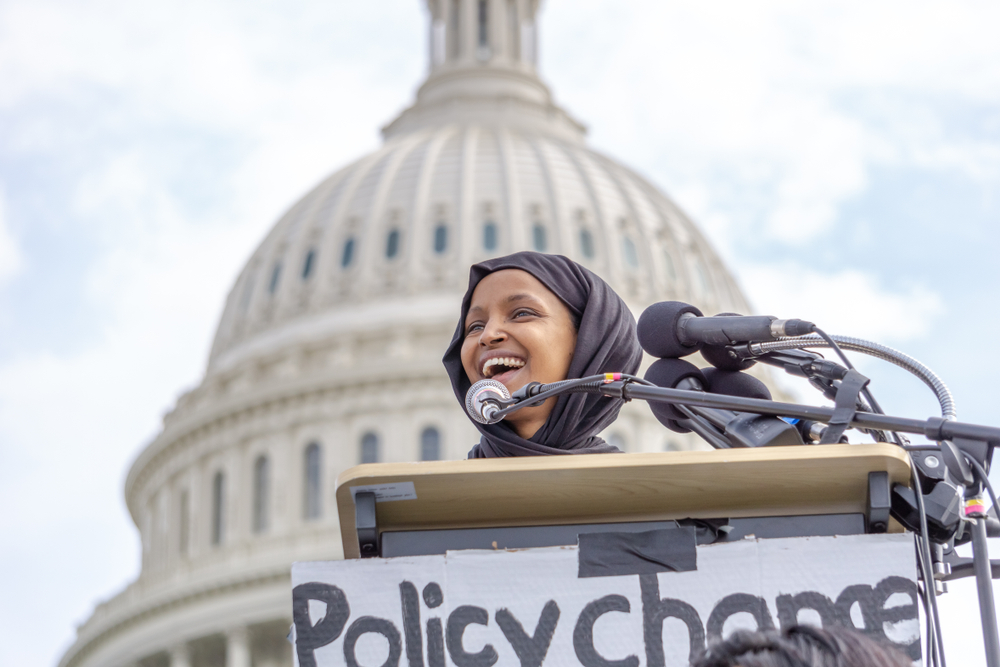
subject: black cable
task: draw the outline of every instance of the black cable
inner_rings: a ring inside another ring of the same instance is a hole
[[[686,416],[689,422],[684,425],[710,444],[715,449],[729,449],[733,446],[723,434],[718,432],[708,421],[695,413],[688,407],[682,404],[674,405],[674,408]]]
[[[973,458],[967,455],[964,458],[972,465],[981,481],[987,490],[992,502],[998,513],[1000,513],[1000,503],[997,502],[997,497],[990,482],[987,474],[984,468]]]
[[[819,336],[831,347],[844,363],[848,369],[853,370],[855,369],[853,365],[840,347],[832,337],[820,328],[814,325],[812,330]],[[864,387],[861,391],[862,394],[868,402],[872,410],[877,414],[885,414],[881,407],[868,388]],[[898,446],[904,446],[904,443],[898,433],[891,432],[892,439]]]
[[[565,393],[574,393],[585,392],[608,382],[607,374],[598,374],[570,380],[559,381],[548,384],[546,389],[537,394],[526,397],[518,402],[504,408],[496,413],[495,417],[503,418],[519,409],[540,403],[552,397]],[[655,384],[640,377],[624,373],[616,373],[624,382],[633,382],[649,386],[656,386]]]
[[[926,512],[923,497],[922,489],[916,465],[911,456],[910,461],[911,473],[920,521],[921,532],[917,539],[918,549],[918,562],[924,582],[924,605],[927,613],[928,637],[928,660],[940,667],[947,667],[944,655],[939,616],[936,600],[936,586],[931,567],[932,561]]]

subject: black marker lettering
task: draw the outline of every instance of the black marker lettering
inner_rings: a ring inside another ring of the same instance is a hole
[[[443,594],[439,584],[430,581],[424,588],[422,594],[425,604],[430,608],[435,608],[441,605],[443,601]]]
[[[498,610],[495,615],[497,623],[514,650],[520,662],[521,667],[540,667],[548,651],[560,614],[558,606],[554,600],[548,600],[541,613],[533,636],[529,636],[524,630],[522,625],[507,608]]]
[[[684,601],[668,598],[660,599],[657,574],[639,576],[643,609],[643,628],[647,667],[665,667],[665,660],[662,631],[664,619],[677,618],[687,625],[689,640],[689,661],[694,659],[705,647],[705,633],[701,619],[696,609]]]
[[[878,633],[878,638],[897,647],[908,655],[913,661],[920,660],[921,654],[919,635],[911,642],[904,644],[893,642],[885,633],[884,624],[918,619],[918,611],[917,604],[918,590],[914,582],[903,577],[891,576],[879,581],[874,590],[874,602],[878,619],[875,629]],[[886,608],[885,604],[890,596],[896,593],[907,594],[911,600],[910,604]]]
[[[368,616],[364,616],[354,621],[349,628],[345,635],[343,648],[345,660],[347,667],[360,667],[356,657],[356,645],[358,640],[363,634],[370,633],[380,634],[388,641],[389,651],[386,660],[381,667],[398,667],[402,651],[400,633],[393,623],[385,619]]]
[[[842,625],[849,627],[851,623],[849,615],[844,618],[839,607],[825,595],[811,590],[793,595],[779,595],[776,600],[780,628],[784,630],[798,624],[798,613],[803,609],[815,610],[820,616],[822,627],[829,627],[835,625]]]
[[[445,667],[444,638],[441,618],[432,618],[427,621],[427,647],[428,667]]]
[[[775,627],[766,603],[763,598],[744,593],[736,593],[727,596],[718,603],[712,611],[707,622],[706,627],[708,641],[715,641],[721,638],[723,628],[726,620],[737,613],[746,612],[754,616],[759,630],[769,630]]]
[[[574,650],[583,667],[638,667],[639,661],[637,656],[631,655],[621,660],[608,660],[599,654],[594,645],[593,628],[598,618],[603,614],[614,611],[630,613],[630,605],[628,599],[620,595],[609,595],[590,603],[584,608],[579,617],[573,633]]]
[[[447,648],[452,660],[457,667],[489,667],[498,661],[498,654],[492,645],[486,644],[483,649],[476,653],[469,653],[465,651],[463,644],[463,637],[466,627],[471,624],[488,625],[488,614],[486,610],[479,607],[466,605],[456,608],[450,615],[447,622],[446,640]]]
[[[350,615],[350,609],[345,595],[339,587],[317,582],[311,582],[296,586],[293,590],[293,619],[296,631],[295,642],[299,665],[303,667],[316,667],[314,652],[315,649],[327,645],[339,637]],[[313,626],[309,611],[309,600],[316,600],[326,604],[326,614]]]
[[[423,650],[420,617],[419,598],[416,587],[410,581],[403,581],[399,586],[407,660],[409,667],[424,667],[423,658]]]

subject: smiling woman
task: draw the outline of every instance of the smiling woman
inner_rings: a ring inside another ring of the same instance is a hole
[[[564,256],[524,252],[473,265],[456,332],[443,360],[460,404],[472,383],[485,378],[495,379],[513,391],[532,381],[544,383],[608,372],[635,373],[642,358],[635,332],[635,321],[626,305],[602,279]],[[588,394],[572,394],[550,399],[539,406],[518,410],[497,425],[475,424],[483,437],[469,454],[469,458],[616,452],[620,450],[595,435],[615,420],[622,404],[619,400]]]

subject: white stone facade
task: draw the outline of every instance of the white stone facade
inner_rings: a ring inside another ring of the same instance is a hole
[[[652,302],[673,298],[694,303],[707,313],[748,310],[738,287],[693,223],[659,190],[623,166],[585,147],[583,127],[555,104],[534,70],[536,1],[432,0],[429,4],[431,71],[413,106],[386,127],[384,147],[333,174],[294,205],[261,243],[229,293],[202,384],[179,399],[157,438],[139,454],[128,475],[125,492],[129,510],[142,535],[142,570],[138,580],[93,612],[59,667],[204,667],[263,667],[291,665],[290,647],[284,638],[290,622],[289,565],[294,561],[342,557],[333,493],[337,474],[369,457],[385,462],[464,457],[478,436],[456,401],[439,360],[455,327],[470,263],[528,248],[568,255],[603,276],[637,312]],[[665,431],[642,405],[630,405],[604,436],[630,452],[690,447],[695,442]]]

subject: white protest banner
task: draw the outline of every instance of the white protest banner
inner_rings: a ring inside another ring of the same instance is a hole
[[[292,572],[295,657],[298,667],[488,667],[492,666],[681,667],[710,640],[738,628],[783,627],[799,622],[848,625],[895,644],[915,661],[921,658],[913,541],[911,535],[860,535],[743,541],[696,547],[697,570],[637,575],[578,577],[578,546],[509,551],[458,551],[446,555],[294,564]]]

